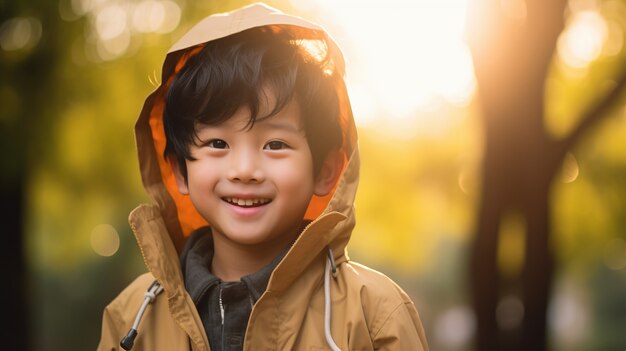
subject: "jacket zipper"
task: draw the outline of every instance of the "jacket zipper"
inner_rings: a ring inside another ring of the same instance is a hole
[[[219,304],[221,318],[221,322],[222,328],[224,325],[224,318],[225,314],[224,311],[224,307],[222,299],[222,288],[220,283],[219,288],[219,296],[218,300]]]
[[[225,315],[225,311],[222,299],[222,292],[223,292],[222,288],[222,284],[221,283],[217,286],[219,286],[219,290],[218,299],[220,311],[221,319],[221,350],[225,350],[225,341],[224,332],[225,328],[224,325]]]

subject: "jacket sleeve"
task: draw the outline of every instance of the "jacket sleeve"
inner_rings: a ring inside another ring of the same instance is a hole
[[[428,347],[424,330],[415,306],[411,301],[406,301],[396,307],[390,314],[387,319],[373,337],[374,350],[405,350],[428,351]]]
[[[102,318],[101,336],[97,351],[113,351],[122,350],[120,343],[121,339],[127,334],[131,327],[137,312],[143,301],[145,291],[154,279],[151,274],[146,273],[138,277],[121,292],[109,305],[105,307]]]
[[[120,350],[119,344],[122,337],[119,332],[118,328],[120,324],[116,317],[114,312],[111,307],[111,304],[105,308],[102,319],[102,328],[100,341],[96,351],[113,351]]]

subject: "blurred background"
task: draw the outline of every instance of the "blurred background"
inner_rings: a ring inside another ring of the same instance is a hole
[[[357,225],[349,247],[351,258],[385,272],[405,288],[417,304],[432,350],[513,349],[589,350],[625,350],[626,344],[626,110],[624,90],[626,11],[625,0],[267,0],[268,5],[315,21],[330,31],[343,50],[347,61],[347,82],[359,131],[362,162],[361,181],[356,204]],[[145,268],[126,217],[138,203],[149,201],[141,186],[134,146],[133,126],[146,96],[158,85],[162,60],[169,47],[198,20],[212,13],[230,11],[251,1],[135,0],[0,0],[0,120],[2,252],[4,318],[3,345],[16,350],[92,350],[98,344],[102,309]]]

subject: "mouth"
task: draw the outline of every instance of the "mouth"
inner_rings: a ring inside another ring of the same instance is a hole
[[[247,199],[232,197],[223,197],[222,200],[232,205],[247,208],[257,207],[265,205],[271,202],[271,199],[263,198],[245,198]]]

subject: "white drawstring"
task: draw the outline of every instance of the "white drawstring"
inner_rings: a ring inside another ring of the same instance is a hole
[[[325,333],[325,337],[328,344],[333,351],[341,351],[333,339],[330,328],[331,318],[331,307],[330,284],[330,273],[332,267],[333,274],[336,278],[336,267],[334,263],[334,258],[332,252],[329,246],[328,251],[328,259],[326,262],[324,280],[325,311],[324,329]]]
[[[157,295],[161,293],[163,290],[162,286],[155,280],[149,287],[147,292],[144,295],[144,300],[138,312],[132,327],[127,335],[121,340],[120,345],[124,350],[131,350],[133,346],[135,337],[137,336],[137,332],[140,321],[143,316],[148,305],[155,300]]]

